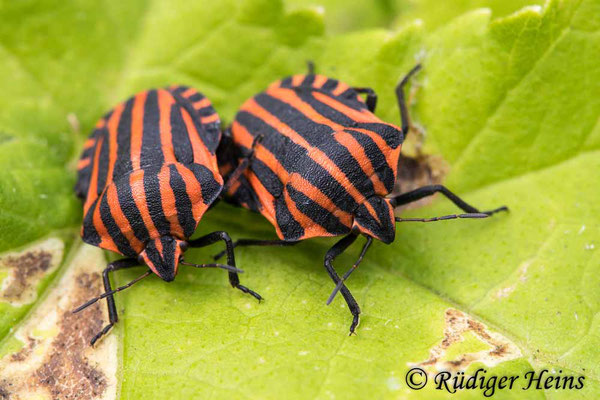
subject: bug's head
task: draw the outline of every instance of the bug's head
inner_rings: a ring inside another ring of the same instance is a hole
[[[379,240],[387,244],[393,242],[395,237],[395,219],[392,205],[388,199],[376,195],[366,199],[357,209],[354,214],[354,218],[353,229]]]
[[[139,261],[144,263],[157,275],[162,279],[167,282],[173,281],[176,275],[181,257],[186,247],[186,242],[177,239],[171,236],[162,236],[149,242],[139,256]]]

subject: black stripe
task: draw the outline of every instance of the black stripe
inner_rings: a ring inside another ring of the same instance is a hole
[[[173,191],[175,199],[175,204],[177,211],[178,220],[180,225],[183,229],[185,237],[188,238],[194,233],[196,226],[196,222],[193,215],[191,202],[186,191],[186,187],[185,182],[177,170],[175,165],[169,165],[170,175],[170,185]]]
[[[236,116],[235,120],[241,125],[255,138],[258,134],[264,135],[261,141],[261,145],[268,149],[286,170],[286,171],[291,172],[293,164],[296,160],[303,158],[306,154],[306,150],[293,142],[280,133],[261,119],[246,111],[239,111]]]
[[[357,99],[358,94],[353,88],[349,88],[337,96],[341,98],[346,99],[352,100],[364,105],[364,108],[366,108],[366,104],[362,103]]]
[[[199,101],[205,98],[204,97],[204,96],[198,92],[196,92],[190,96],[187,97],[187,100],[192,103]]]
[[[84,242],[96,246],[100,245],[101,239],[93,223],[93,217],[94,211],[98,203],[98,199],[89,207],[88,211],[83,220],[83,227],[82,238]]]
[[[275,200],[275,206],[276,220],[282,234],[286,240],[296,240],[300,238],[304,235],[304,229],[300,223],[294,219],[293,215],[290,213],[288,208],[283,197],[281,197]]]
[[[340,220],[332,213],[322,207],[304,194],[288,184],[286,185],[286,189],[298,209],[304,214],[317,224],[333,235],[341,235],[349,232],[350,228],[342,224]]]
[[[160,127],[159,122],[160,116],[158,104],[158,97],[156,89],[147,92],[148,93],[144,107],[143,130],[141,154],[140,160],[140,165],[142,169],[152,166],[162,165],[164,162],[164,157],[162,150],[160,135]]]
[[[359,124],[354,119],[343,113],[318,100],[314,96],[314,90],[299,90],[295,92],[299,97],[326,118],[345,127],[353,127]],[[328,96],[350,108],[360,112],[367,107],[365,105],[356,99],[351,101],[334,96],[327,93],[321,93],[324,95]]]
[[[221,191],[222,185],[217,182],[214,177],[213,172],[203,165],[197,164],[193,164],[188,167],[193,173],[197,180],[201,186],[203,200],[205,204],[211,204],[217,198]]]
[[[91,171],[91,164],[84,168],[79,170],[77,176],[78,176],[77,181],[74,187],[75,195],[82,200],[86,199],[90,181]]]
[[[291,87],[292,81],[292,77],[290,76],[281,80],[279,86],[282,87]]]
[[[261,93],[255,97],[256,102],[299,134],[312,146],[316,147],[326,154],[329,158],[345,175],[350,182],[363,194],[367,196],[375,193],[372,183],[369,178],[362,169],[359,163],[347,149],[333,138],[334,130],[326,125],[317,123],[292,106],[265,93]],[[297,92],[304,91],[299,89]]]
[[[117,127],[117,156],[113,172],[113,181],[115,181],[119,178],[132,170],[131,153],[131,134],[132,110],[135,98],[131,98],[126,102]]]
[[[150,242],[146,249],[146,255],[154,265],[160,277],[165,280],[172,281],[175,273],[173,259],[174,261],[174,239],[170,236],[164,236],[159,238],[162,246],[162,252],[159,252],[155,241]]]
[[[216,113],[215,109],[211,105],[208,106],[196,109],[197,112],[203,117],[208,117]]]
[[[334,122],[349,128],[355,127],[369,130],[383,138],[388,146],[395,148],[402,143],[404,139],[401,130],[390,124],[382,123],[365,123],[357,122],[345,114],[316,99],[313,95],[314,91],[299,90],[295,92],[302,100],[309,104],[320,114]],[[366,109],[366,105],[355,98],[347,99],[331,95],[330,97],[355,110],[360,111]]]
[[[366,228],[377,238],[381,240],[385,243],[389,243],[393,241],[395,233],[395,224],[394,217],[390,218],[390,212],[389,205],[383,198],[376,196],[369,199],[369,203],[380,221],[379,223],[368,211],[364,203],[357,209],[355,215],[355,223]]]
[[[141,214],[136,204],[132,194],[132,190],[129,179],[129,175],[125,177],[121,179],[116,187],[117,191],[117,196],[121,210],[129,222],[135,235],[142,243],[146,243],[151,238],[142,218]]]
[[[101,133],[103,137],[101,147],[98,159],[97,180],[97,194],[99,197],[105,187],[107,178],[109,161],[109,136],[108,131],[105,127]]]
[[[153,169],[151,170],[146,170],[143,179],[146,201],[151,218],[157,230],[161,236],[171,234],[171,229],[170,224],[165,215],[162,206],[160,189],[158,177],[158,170]]]
[[[179,95],[189,89],[189,87],[185,86],[177,86],[174,88],[166,88],[166,90],[167,90],[173,94],[178,95]]]
[[[90,147],[86,149],[83,150],[81,155],[80,158],[80,159],[91,158],[93,157],[97,143],[97,142],[96,138],[92,138],[94,139],[94,144]],[[95,132],[94,135],[95,137]]]
[[[256,212],[260,212],[262,208],[260,201],[256,193],[252,188],[246,177],[242,175],[239,179],[240,183],[237,190],[234,192],[230,198],[225,199],[237,205],[244,203],[251,210]]]
[[[78,176],[77,181],[75,187],[75,191],[77,196],[82,199],[86,198],[88,192],[93,168],[95,156],[95,152],[98,145],[98,138],[101,134],[101,130],[96,128],[89,137],[88,139],[94,139],[94,144],[90,147],[84,150],[79,160],[83,160],[87,158],[90,160],[89,165],[79,170],[78,171]]]
[[[171,106],[170,121],[172,137],[172,143],[176,160],[185,165],[193,163],[193,151],[189,135],[191,134],[187,129],[181,113],[183,109],[177,102]]]
[[[394,149],[403,143],[404,139],[404,135],[400,129],[389,124],[381,123],[360,123],[356,125],[357,128],[366,129],[371,131],[377,134],[383,138],[387,145]]]
[[[357,205],[354,200],[346,190],[330,175],[328,171],[318,164],[307,155],[306,149],[284,136],[279,132],[259,118],[245,111],[240,111],[236,117],[237,122],[244,126],[254,137],[258,132],[264,136],[261,144],[271,152],[286,170],[289,173],[297,172],[305,179],[318,188],[343,211],[351,212],[355,209]]]
[[[315,75],[313,74],[307,74],[309,75],[305,75],[304,78],[301,83],[300,86],[305,86],[312,87],[313,81],[314,83]]]
[[[211,154],[215,154],[217,148],[220,141],[221,135],[220,121],[218,122],[214,122],[207,124],[202,124],[203,129],[199,130],[201,137],[205,145],[209,150]]]
[[[345,131],[354,137],[362,147],[365,153],[373,166],[375,172],[386,188],[390,192],[393,190],[395,181],[394,171],[388,164],[384,154],[381,151],[375,142],[367,134],[349,129],[345,130]]]
[[[163,248],[162,252],[161,257],[163,261],[163,265],[174,269],[175,263],[175,246],[177,245],[173,237],[169,236],[164,236],[160,238]]]
[[[308,142],[311,146],[318,147],[332,135],[334,131],[328,126],[316,123],[304,115],[299,110],[288,104],[265,93],[259,93],[254,99],[259,105],[291,128]]]
[[[202,124],[200,117],[205,115],[199,113],[188,100],[180,96],[175,96],[175,99],[179,105],[185,109],[191,117],[195,128],[200,138],[209,151],[214,154],[221,139],[220,122],[215,122],[208,124]],[[203,110],[212,110],[209,116],[217,112],[211,106],[200,109]]]
[[[331,78],[328,78],[326,82],[322,85],[321,89],[325,91],[331,91],[335,89],[338,85],[339,81]]]
[[[252,170],[259,179],[268,192],[275,197],[279,197],[281,194],[283,189],[283,185],[278,176],[261,160],[255,157],[252,161],[251,168]]]
[[[124,236],[119,227],[114,220],[107,201],[107,195],[105,193],[100,200],[100,216],[111,238],[121,253],[130,257],[135,257],[137,254],[130,245],[128,239]]]
[[[104,121],[104,125],[105,127],[108,120],[109,120],[112,115],[114,111],[114,109],[112,109],[106,113],[102,118],[102,120]]]

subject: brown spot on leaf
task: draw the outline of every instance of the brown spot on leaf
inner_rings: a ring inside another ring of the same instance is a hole
[[[456,309],[447,309],[444,316],[446,325],[444,331],[444,337],[440,343],[432,348],[428,359],[424,361],[409,365],[416,366],[426,366],[434,368],[438,371],[449,371],[454,372],[463,371],[467,369],[469,365],[475,362],[480,362],[491,367],[503,362],[519,358],[522,356],[520,349],[506,338],[498,333],[489,331],[483,323],[475,320],[466,314]],[[452,345],[464,341],[464,335],[470,332],[482,342],[488,345],[490,349],[477,352],[462,354],[453,359],[444,359],[448,350]]]
[[[505,345],[500,345],[498,346],[490,352],[490,354],[496,356],[500,357],[507,353],[507,349]]]
[[[89,399],[96,398],[102,394],[106,386],[106,379],[103,373],[89,363],[85,353],[90,341],[98,331],[102,329],[104,323],[100,304],[96,304],[83,311],[81,316],[68,310],[60,314],[59,333],[51,344],[51,350],[46,360],[31,378],[34,384],[47,387],[53,399]],[[77,287],[73,297],[75,305],[82,303],[98,293],[100,278],[98,273],[90,274],[83,273],[76,277]],[[95,287],[96,290],[89,290]]]
[[[9,300],[20,300],[23,294],[30,285],[32,280],[42,275],[50,267],[50,263],[52,259],[52,254],[46,251],[32,251],[23,253],[19,256],[8,256],[4,258],[4,265],[10,268],[14,268],[14,278],[6,288],[2,291],[2,298]]]
[[[398,166],[398,174],[393,194],[398,194],[407,192],[423,186],[441,183],[448,170],[448,165],[441,157],[437,156],[417,155],[416,157],[412,157],[401,154]],[[433,197],[429,197],[399,208],[400,209],[409,209],[421,207],[431,202]]]
[[[114,398],[116,391],[116,340],[112,337],[93,348],[89,344],[91,339],[107,322],[104,301],[91,306],[79,313],[73,314],[71,310],[100,293],[102,287],[100,274],[96,272],[103,263],[102,251],[87,246],[83,246],[68,272],[63,276],[57,286],[25,324],[14,335],[26,343],[19,351],[0,359],[0,400],[4,397],[14,399],[34,397],[54,399],[103,399]]]
[[[9,270],[8,277],[4,280],[0,289],[0,299],[15,305],[19,305],[32,302],[35,298],[36,288],[37,283],[51,270],[57,267],[61,260],[64,247],[63,242],[55,238],[50,238],[45,241],[32,246],[20,252],[10,253],[0,256],[0,268]]]
[[[21,350],[16,353],[13,353],[10,358],[12,362],[20,361],[24,361],[31,353],[37,341],[33,338],[32,337],[28,337],[27,339],[27,343]]]
[[[0,380],[0,400],[8,400],[10,397],[10,393],[9,388],[10,384],[4,380]]]

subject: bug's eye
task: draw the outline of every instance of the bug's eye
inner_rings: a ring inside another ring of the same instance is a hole
[[[187,250],[189,246],[188,242],[182,241],[179,245],[182,251],[186,251]]]

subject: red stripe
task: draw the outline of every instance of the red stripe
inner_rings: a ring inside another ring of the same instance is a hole
[[[135,170],[140,169],[141,151],[142,146],[143,130],[144,108],[147,96],[147,92],[142,92],[135,96],[134,103],[132,108],[131,127],[131,133],[130,142],[132,169]]]
[[[106,181],[105,185],[109,185],[113,180],[113,173],[117,158],[118,142],[117,144],[118,127],[121,116],[124,109],[124,104],[120,103],[114,110],[107,124],[109,135],[109,161],[107,174]]]
[[[104,137],[101,135],[96,146],[94,156],[94,162],[89,186],[88,191],[84,205],[84,216],[88,213],[89,208],[98,197],[97,189],[98,175],[98,171],[99,157],[101,149],[104,143]]]
[[[160,171],[158,177],[163,212],[167,220],[169,221],[171,233],[181,239],[185,238],[184,232],[179,222],[176,206],[175,197],[173,190],[170,184],[170,169],[168,166],[164,166]]]
[[[196,222],[198,222],[208,207],[208,206],[204,204],[201,186],[192,172],[181,164],[177,163],[175,166],[180,175],[184,181],[186,186],[186,191],[192,205],[192,210],[193,216]]]
[[[95,207],[92,219],[94,227],[100,237],[101,241],[98,245],[99,247],[116,252],[122,254],[117,247],[104,224],[100,215],[100,208],[101,197],[100,197]]]
[[[192,104],[195,109],[198,109],[207,107],[211,105],[211,102],[207,99],[209,98],[204,98],[200,100],[193,103]]]
[[[149,238],[154,239],[160,236],[160,235],[154,224],[150,215],[147,203],[143,180],[144,176],[144,169],[140,169],[130,173],[130,184],[133,198],[137,208],[141,216],[145,226],[149,234]]]
[[[191,97],[192,96],[197,93],[197,90],[193,88],[188,88],[182,93],[181,94],[182,97],[187,98]]]
[[[202,116],[201,121],[204,125],[205,124],[211,123],[219,121],[219,117],[217,113],[214,113],[209,116],[203,117]]]
[[[131,248],[135,250],[138,254],[143,250],[144,246],[137,238],[134,233],[129,221],[123,213],[119,201],[115,184],[108,186],[105,195],[110,212],[116,224],[119,228],[121,232],[127,239]]]
[[[85,168],[90,165],[91,161],[89,157],[87,157],[83,159],[78,160],[77,169],[80,170],[84,169]]]
[[[92,147],[93,147],[96,142],[96,138],[95,137],[91,137],[86,140],[83,146],[83,150],[86,150]]]
[[[171,107],[175,101],[170,93],[162,89],[157,91],[158,98],[159,118],[159,122],[161,143],[161,147],[163,154],[165,163],[168,164],[177,162],[173,147],[170,117],[171,113]]]
[[[212,170],[217,170],[216,158],[212,155],[210,153],[202,141],[190,115],[184,108],[180,108],[180,112],[186,126],[188,135],[192,148],[194,160],[194,163],[210,166]]]

